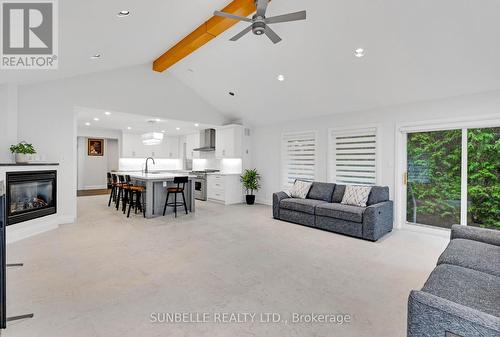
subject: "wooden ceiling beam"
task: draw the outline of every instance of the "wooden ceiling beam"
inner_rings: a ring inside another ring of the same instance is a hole
[[[153,71],[162,72],[198,49],[214,38],[235,25],[238,21],[226,18],[214,16],[212,18],[202,24],[191,33],[162,55],[153,62]],[[255,12],[256,8],[254,0],[234,0],[221,11],[246,17]]]

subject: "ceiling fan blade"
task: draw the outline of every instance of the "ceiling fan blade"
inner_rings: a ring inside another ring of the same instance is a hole
[[[269,1],[270,0],[258,0],[257,3],[257,10],[256,12],[257,16],[264,17],[266,12]]]
[[[275,44],[279,43],[282,39],[268,26],[266,26],[265,31],[265,33],[271,41]]]
[[[299,12],[287,14],[271,17],[265,19],[266,24],[270,24],[286,22],[302,20],[306,20],[306,11],[301,11]]]
[[[225,17],[227,18],[242,21],[251,22],[253,21],[249,18],[231,14],[229,13],[219,11],[215,11],[214,14],[216,16]]]
[[[250,26],[246,28],[242,31],[236,35],[231,38],[230,41],[236,41],[240,39],[242,37],[248,33],[252,30],[252,25],[250,25]]]

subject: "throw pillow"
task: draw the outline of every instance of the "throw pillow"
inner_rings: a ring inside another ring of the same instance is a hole
[[[342,199],[341,204],[351,205],[355,206],[366,207],[369,196],[371,191],[371,187],[367,186],[347,185],[345,191],[344,195]]]
[[[296,180],[294,184],[290,190],[290,195],[292,198],[296,198],[305,199],[313,183],[299,180]]]

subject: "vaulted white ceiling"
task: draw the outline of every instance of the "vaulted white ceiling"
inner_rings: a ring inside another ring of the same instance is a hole
[[[268,16],[306,9],[308,13],[307,21],[275,25],[274,29],[284,40],[276,46],[265,38],[249,34],[237,42],[228,41],[230,37],[246,27],[246,23],[240,23],[167,71],[164,75],[177,77],[230,119],[241,119],[254,125],[319,115],[346,112],[404,103],[500,89],[500,45],[497,41],[500,31],[500,0],[421,0],[417,1],[397,0],[273,0],[269,6]],[[61,15],[61,47],[60,70],[55,72],[0,72],[0,82],[44,80],[150,62],[209,17],[214,10],[224,7],[230,0],[159,0],[139,1],[59,0]],[[121,9],[129,9],[133,14],[121,20],[114,15]],[[359,47],[366,49],[366,56],[361,59],[354,57],[354,50]],[[102,60],[94,61],[89,57],[96,52],[103,54]],[[282,83],[275,79],[281,73],[287,78]],[[236,93],[235,97],[228,95],[229,90]]]

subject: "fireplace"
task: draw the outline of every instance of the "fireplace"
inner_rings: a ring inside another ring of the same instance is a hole
[[[29,172],[6,172],[6,179],[7,215],[8,226],[14,224],[49,215],[56,213],[57,181],[57,171],[31,171]]]

